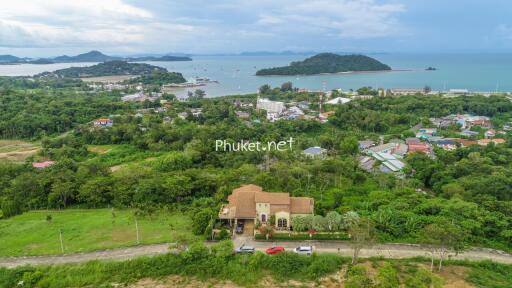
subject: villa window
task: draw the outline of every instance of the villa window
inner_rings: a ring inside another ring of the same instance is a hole
[[[262,222],[266,222],[267,221],[266,216],[267,215],[263,214],[261,216],[261,220]]]
[[[279,228],[286,228],[287,226],[287,219],[285,218],[280,218],[278,219],[278,223],[277,223]]]

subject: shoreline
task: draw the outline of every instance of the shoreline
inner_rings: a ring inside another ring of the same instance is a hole
[[[305,74],[294,74],[288,75],[276,74],[262,75],[258,75],[254,74],[253,76],[262,77],[284,77],[309,76],[330,75],[343,75],[362,74],[375,73],[402,72],[424,71],[425,70],[417,69],[392,69],[390,70],[375,70],[355,71],[351,71],[337,72],[327,73]]]

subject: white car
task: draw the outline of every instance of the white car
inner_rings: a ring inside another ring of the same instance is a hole
[[[294,252],[298,254],[305,255],[309,256],[312,255],[313,251],[313,246],[300,246],[296,248],[295,247]]]
[[[247,253],[251,254],[255,252],[255,247],[251,246],[248,246],[244,244],[235,250],[236,253],[246,254]]]

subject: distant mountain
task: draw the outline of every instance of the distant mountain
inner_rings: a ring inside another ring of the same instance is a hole
[[[11,55],[0,55],[0,63],[10,63],[18,61],[22,60],[21,59],[21,58]]]
[[[22,58],[10,55],[0,55],[0,64],[21,64],[25,63],[36,64],[67,63],[78,63],[95,62],[118,61],[120,60],[132,62],[145,61],[192,61],[191,57],[163,55],[165,56],[153,56],[131,57],[119,57],[106,55],[99,51],[94,50],[89,52],[73,56],[64,55],[52,58],[40,58],[38,59]]]
[[[189,57],[175,56],[165,55],[163,56],[149,56],[137,57],[125,58],[125,60],[130,61],[163,61],[161,62],[170,61],[191,61],[193,60]]]
[[[289,66],[262,69],[256,72],[256,75],[260,76],[269,75],[309,75],[327,73],[333,73],[359,71],[375,71],[392,70],[388,65],[384,64],[373,58],[362,55],[341,55],[330,53],[321,53],[301,61],[292,62]]]
[[[108,56],[98,51],[93,50],[89,52],[81,54],[74,56],[69,56],[65,55],[53,58],[53,62],[57,63],[74,62],[101,62],[117,60],[121,60],[121,58],[117,57]]]
[[[95,77],[119,75],[150,75],[155,72],[167,73],[167,69],[160,67],[143,63],[130,63],[125,61],[115,60],[113,61],[109,61],[86,67],[74,67],[57,70],[53,72],[46,72],[33,76],[37,78],[42,77],[71,78],[76,78]]]

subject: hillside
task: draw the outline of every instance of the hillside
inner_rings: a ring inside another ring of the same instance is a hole
[[[269,75],[309,75],[325,73],[333,73],[357,71],[373,71],[392,70],[389,66],[380,62],[377,60],[367,56],[361,55],[339,55],[331,53],[321,53],[301,61],[292,62],[289,66],[262,69],[256,72],[256,75],[260,76]]]
[[[172,83],[177,84],[186,82],[186,80],[181,73],[173,72],[168,72],[157,70],[149,74],[142,75],[138,77],[130,79],[125,81],[125,83],[132,84],[137,83],[141,83],[146,85],[151,84],[161,85],[168,84]]]
[[[11,55],[0,55],[0,63],[8,63],[15,62],[21,60],[21,59],[15,56]]]
[[[109,62],[100,63],[92,66],[84,67],[73,67],[57,70],[53,72],[46,72],[35,75],[36,78],[43,77],[75,78],[108,76],[117,75],[143,75],[150,74],[155,71],[164,72],[168,71],[164,68],[142,63],[130,63],[123,61],[107,61]]]

